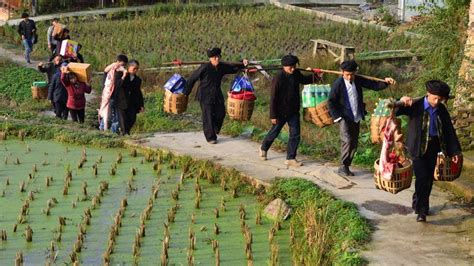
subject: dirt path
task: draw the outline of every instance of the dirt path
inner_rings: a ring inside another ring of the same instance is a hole
[[[188,132],[186,133],[158,133],[153,136],[137,141],[130,141],[130,143],[155,148],[163,148],[181,155],[189,155],[196,158],[209,160],[226,167],[231,167],[257,180],[262,183],[267,184],[275,177],[300,177],[308,179],[333,193],[336,197],[353,202],[357,205],[362,215],[369,219],[375,230],[367,250],[362,251],[363,256],[372,264],[383,265],[472,265],[474,258],[474,217],[473,210],[450,200],[451,195],[434,187],[431,198],[431,204],[434,215],[429,216],[426,224],[415,222],[415,215],[410,206],[413,187],[395,195],[375,189],[371,173],[359,169],[355,170],[356,176],[349,179],[342,178],[335,173],[337,167],[327,164],[323,164],[310,160],[302,155],[298,157],[304,161],[305,166],[295,169],[287,169],[283,163],[285,159],[285,154],[273,151],[269,152],[268,160],[263,162],[258,159],[259,144],[244,138],[220,137],[218,145],[211,145],[206,142],[201,132]]]

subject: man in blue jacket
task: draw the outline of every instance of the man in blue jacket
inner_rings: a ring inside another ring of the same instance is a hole
[[[374,90],[380,90],[385,89],[388,85],[396,83],[392,78],[385,78],[385,82],[379,82],[370,80],[356,75],[358,67],[357,63],[353,59],[342,63],[340,67],[342,71],[342,76],[335,80],[332,85],[328,100],[328,105],[330,113],[335,122],[339,124],[340,128],[341,150],[341,157],[340,161],[341,165],[338,170],[338,174],[345,176],[351,176],[355,175],[349,169],[357,148],[360,128],[360,123],[364,118],[366,114],[362,88]]]

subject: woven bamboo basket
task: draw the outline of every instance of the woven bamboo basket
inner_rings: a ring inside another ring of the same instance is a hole
[[[48,95],[48,87],[46,86],[40,86],[42,87],[36,86],[32,86],[31,88],[32,94],[32,98],[35,99],[47,99]]]
[[[413,172],[412,160],[407,160],[403,163],[403,167],[398,167],[395,169],[391,180],[387,180],[380,175],[379,168],[379,159],[377,159],[374,164],[374,170],[375,168],[374,176],[374,180],[376,188],[395,194],[403,190],[410,188],[412,180]]]
[[[373,115],[371,116],[370,127],[370,134],[371,140],[373,144],[381,144],[383,140],[383,129],[389,117],[385,116],[379,116]]]
[[[446,157],[443,161],[443,163],[440,163],[438,158],[436,168],[435,166],[434,179],[436,181],[448,181],[448,182],[452,181],[456,179],[461,175],[463,163],[462,158],[458,165],[457,169],[452,167],[452,162],[450,157]]]
[[[249,121],[251,118],[253,112],[255,101],[256,100],[246,100],[231,98],[229,94],[227,100],[227,112],[230,118],[234,120],[243,121]]]
[[[332,125],[334,122],[329,112],[328,102],[324,101],[319,104],[315,107],[306,108],[310,118],[312,122],[321,128],[326,127],[324,126]]]
[[[187,107],[188,100],[186,95],[182,94],[175,94],[169,91],[170,90],[165,90],[165,93],[163,107],[165,112],[169,113],[178,114],[182,113],[186,111]]]

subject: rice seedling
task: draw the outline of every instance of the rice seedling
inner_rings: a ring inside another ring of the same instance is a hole
[[[220,233],[220,229],[218,225],[215,223],[214,224],[214,234],[217,235]]]
[[[27,133],[23,130],[19,130],[18,135],[18,137],[20,141],[24,141],[26,134]]]
[[[28,225],[25,229],[25,233],[24,231],[26,241],[28,242],[32,242],[33,236],[33,232],[32,228]]]
[[[21,163],[19,158],[17,156],[15,163],[16,165],[20,165]]]
[[[134,167],[133,166],[130,170],[132,176],[135,176],[137,173],[137,169]]]
[[[20,192],[25,192],[25,182],[24,181],[20,181],[19,188],[20,186]]]
[[[7,139],[7,135],[5,131],[0,131],[0,140],[6,140]]]
[[[9,157],[7,156],[5,156],[4,163],[6,165],[7,165],[9,161]]]
[[[121,164],[122,162],[123,157],[121,153],[119,152],[117,155],[116,162],[117,164]]]
[[[278,244],[274,243],[271,244],[271,249],[270,262],[269,264],[273,266],[279,265],[279,249]]]
[[[218,246],[215,250],[215,264],[216,266],[220,266],[220,251]]]
[[[15,266],[22,266],[24,262],[23,255],[22,251],[17,251],[15,258]]]
[[[6,230],[1,230],[0,232],[2,242],[3,241],[7,241],[7,234]]]
[[[13,227],[13,230],[11,230],[15,233],[17,231],[17,227],[18,225],[16,222]]]

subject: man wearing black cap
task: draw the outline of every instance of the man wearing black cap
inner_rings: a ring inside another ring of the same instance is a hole
[[[260,160],[267,160],[267,152],[275,139],[279,134],[284,125],[288,124],[290,134],[287,147],[287,156],[285,164],[289,166],[299,167],[303,164],[296,160],[297,147],[300,141],[300,117],[299,113],[300,109],[300,84],[309,84],[314,82],[314,75],[303,76],[300,71],[296,69],[296,65],[299,61],[297,57],[292,55],[287,55],[282,58],[281,63],[284,68],[274,76],[271,87],[270,116],[272,127],[262,142],[260,149]]]
[[[191,93],[194,85],[197,80],[200,80],[199,86],[197,94],[197,98],[200,103],[202,113],[203,131],[207,141],[211,144],[217,144],[217,135],[220,131],[225,117],[225,110],[224,99],[221,88],[222,77],[227,74],[234,74],[247,66],[248,62],[245,58],[242,65],[232,65],[220,62],[221,54],[221,48],[213,48],[206,51],[210,62],[203,64],[196,70],[192,74],[188,81],[184,93],[187,97]]]
[[[434,176],[434,172],[438,153],[442,152],[446,155],[453,158],[454,163],[462,160],[461,147],[459,142],[449,114],[445,105],[440,103],[450,98],[450,87],[444,82],[437,80],[432,80],[425,83],[427,93],[426,97],[414,100],[406,95],[399,100],[406,106],[398,108],[396,115],[406,115],[409,117],[407,142],[408,151],[413,159],[413,167],[416,178],[412,206],[416,213],[418,222],[426,222],[426,217],[429,213],[429,197],[431,192]]]
[[[366,113],[364,105],[362,87],[373,90],[380,90],[384,89],[390,84],[396,83],[392,78],[385,78],[385,82],[379,82],[370,80],[356,75],[358,67],[357,63],[353,59],[342,63],[340,67],[342,71],[342,77],[336,79],[332,85],[328,100],[329,111],[335,122],[340,124],[341,152],[341,165],[338,170],[339,174],[345,176],[351,176],[355,175],[349,169],[356,151],[358,143],[360,125],[360,121],[364,119]]]
[[[30,53],[31,53],[33,49],[33,45],[37,40],[34,39],[37,38],[36,33],[37,28],[34,21],[30,19],[28,13],[23,13],[22,15],[22,19],[23,19],[20,23],[18,29],[18,33],[20,34],[22,41],[22,43],[25,49],[25,54],[24,52],[26,62],[29,64],[31,63],[30,58]]]

